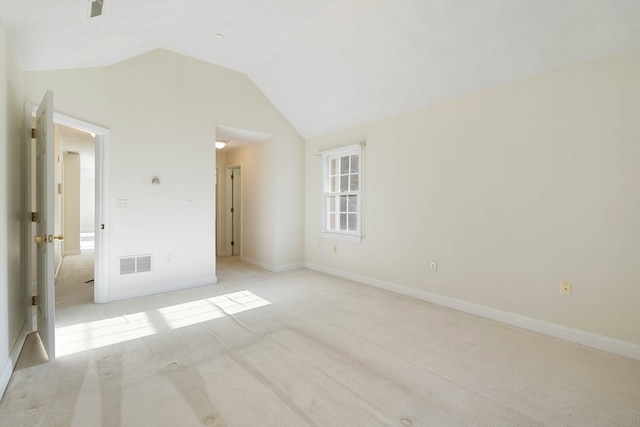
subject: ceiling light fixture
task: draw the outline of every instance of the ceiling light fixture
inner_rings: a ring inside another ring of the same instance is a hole
[[[225,147],[226,143],[225,141],[217,140],[215,142],[215,148],[217,149],[221,149]]]

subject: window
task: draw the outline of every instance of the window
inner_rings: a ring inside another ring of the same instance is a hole
[[[357,236],[361,236],[362,200],[362,146],[358,144],[322,152],[324,167],[324,199],[323,232],[332,233]]]

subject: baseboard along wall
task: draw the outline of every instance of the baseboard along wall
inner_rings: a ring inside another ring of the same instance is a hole
[[[299,263],[284,264],[278,265],[268,263],[250,258],[244,256],[240,256],[241,261],[254,265],[264,269],[275,273],[302,268],[304,268],[305,264],[301,262]]]
[[[383,281],[317,264],[305,262],[304,266],[309,269],[332,275],[421,300],[450,308],[470,314],[518,327],[589,347],[609,352],[634,359],[640,361],[640,345],[623,341],[552,323],[480,305],[415,289],[389,282]]]
[[[28,332],[26,322],[22,328],[17,340],[10,354],[7,362],[3,368],[0,374],[0,400],[4,394],[9,383],[12,375],[25,342]]]

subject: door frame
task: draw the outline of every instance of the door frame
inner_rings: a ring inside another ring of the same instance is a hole
[[[241,207],[240,212],[240,252],[238,255],[242,256],[244,244],[243,243],[244,236],[243,211],[242,204],[244,192],[244,188],[242,174],[243,169],[242,162],[230,164],[225,166],[225,182],[226,192],[225,196],[226,201],[225,206],[226,207],[225,224],[226,233],[225,240],[226,256],[234,256],[234,249],[231,244],[231,240],[233,237],[231,232],[233,217],[231,213],[232,199],[232,192],[231,187],[234,181],[230,179],[233,169],[240,169],[241,171],[240,194],[239,203]]]
[[[109,188],[109,166],[110,130],[101,126],[53,111],[53,123],[95,134],[95,230],[94,271],[94,303],[104,303],[109,301],[109,273],[108,266],[109,244],[108,234],[109,214],[108,204]],[[28,225],[24,227],[25,256],[24,271],[26,300],[31,308],[31,298],[33,294],[31,249],[33,238],[30,214],[32,210],[32,163],[33,149],[31,135],[31,121],[37,109],[36,105],[29,103],[25,103],[24,116],[24,128],[25,146],[23,162],[25,190],[24,206],[25,220]],[[29,308],[27,319],[28,330],[34,330],[33,318]],[[106,229],[101,229],[103,224]]]

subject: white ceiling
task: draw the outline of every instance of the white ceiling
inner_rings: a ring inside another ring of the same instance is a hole
[[[0,0],[0,13],[25,70],[40,70],[110,65],[160,47],[246,73],[306,139],[433,104],[498,85],[587,61],[640,46],[640,0],[504,1],[461,0],[453,1],[310,1],[104,0],[103,16],[89,19],[90,2],[86,0],[48,1]]]

